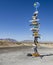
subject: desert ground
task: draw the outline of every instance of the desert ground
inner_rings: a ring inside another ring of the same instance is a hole
[[[40,57],[28,57],[27,54],[29,53],[33,53],[34,51],[34,49],[33,49],[35,46],[33,42],[14,42],[7,40],[0,40],[0,65],[46,65],[44,64],[49,65],[53,65],[53,56],[46,56],[41,59]],[[38,50],[39,54],[53,54],[53,43],[49,42],[51,43],[46,42],[48,43],[43,42],[45,43],[38,43]]]
[[[6,48],[8,47],[4,48],[0,48],[0,65],[53,65],[53,56],[46,56],[41,59],[40,57],[28,57],[27,54],[29,53],[33,53],[33,48],[35,47],[31,46],[22,46],[20,47],[10,47]],[[39,53],[42,54],[48,54],[53,53],[53,48],[46,48],[40,47],[42,48],[38,48]]]

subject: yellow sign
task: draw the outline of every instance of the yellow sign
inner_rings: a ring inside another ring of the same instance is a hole
[[[32,24],[39,24],[36,22],[32,22]]]
[[[33,34],[33,36],[38,36],[38,34]]]

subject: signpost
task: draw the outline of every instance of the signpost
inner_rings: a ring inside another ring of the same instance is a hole
[[[38,9],[40,5],[39,2],[35,2],[34,5],[34,6],[36,10],[33,15],[32,18],[32,20],[30,20],[31,24],[29,25],[33,27],[30,29],[33,33],[32,36],[33,34],[34,40],[35,48],[34,49],[34,53],[32,53],[32,56],[39,56],[38,50],[37,50],[38,38],[40,38],[39,31],[39,23],[40,25],[38,15]],[[29,55],[30,55],[30,54],[29,53]]]

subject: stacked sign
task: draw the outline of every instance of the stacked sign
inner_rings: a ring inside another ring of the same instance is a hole
[[[38,9],[39,3],[37,1],[36,3],[34,3],[35,8],[36,6],[36,10],[33,16],[32,15],[32,20],[29,21],[31,22],[30,26],[34,27],[30,29],[32,30],[33,33],[34,39],[35,46],[36,44],[37,46],[39,35],[39,25],[38,20],[39,22],[38,16],[38,12],[37,7]]]

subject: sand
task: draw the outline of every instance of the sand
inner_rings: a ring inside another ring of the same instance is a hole
[[[28,57],[27,54],[28,53],[32,52],[31,53],[33,52],[33,47],[26,47],[22,46],[24,47],[20,47],[10,48],[1,48],[0,51],[0,65],[53,65],[53,56],[45,57],[42,58],[42,59],[39,57]],[[53,48],[39,48],[38,50],[40,54],[44,54],[53,53]]]

